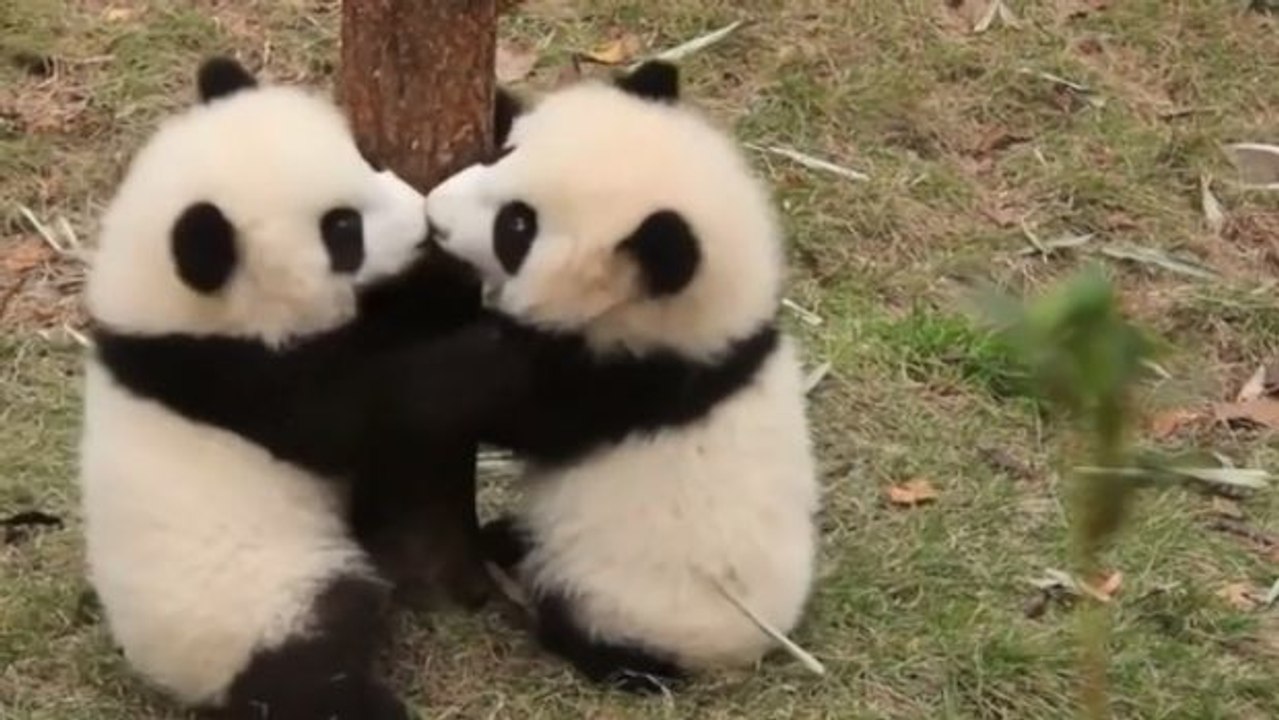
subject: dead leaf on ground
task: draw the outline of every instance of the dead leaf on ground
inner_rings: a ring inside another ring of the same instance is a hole
[[[1102,40],[1098,37],[1094,36],[1088,36],[1081,39],[1075,43],[1075,50],[1085,56],[1092,56],[1099,55],[1106,51]]]
[[[1226,214],[1220,202],[1211,190],[1211,179],[1206,175],[1202,175],[1200,179],[1201,193],[1201,206],[1207,228],[1215,235],[1220,235],[1226,224]]]
[[[1123,576],[1122,571],[1116,571],[1105,572],[1082,586],[1083,590],[1102,602],[1109,602],[1122,586]]]
[[[1263,551],[1269,554],[1279,548],[1279,539],[1264,530],[1253,527],[1242,521],[1222,518],[1213,521],[1207,525],[1208,529],[1228,534],[1246,541],[1250,546],[1259,551]]]
[[[1030,464],[1022,460],[1007,449],[996,447],[984,447],[979,449],[980,456],[991,468],[1001,471],[1014,478],[1023,479],[1032,477],[1034,473]]]
[[[1017,206],[1010,199],[1000,198],[992,198],[989,204],[983,203],[978,209],[986,218],[996,225],[1003,228],[1014,227],[1023,221],[1026,215],[1025,211]]]
[[[1222,497],[1213,497],[1211,503],[1211,511],[1215,516],[1231,520],[1239,521],[1244,519],[1245,515],[1243,510],[1239,503],[1231,499]]]
[[[1219,403],[1214,406],[1214,415],[1218,421],[1228,424],[1242,423],[1260,426],[1271,429],[1279,429],[1279,399],[1267,396],[1243,402],[1229,403]]]
[[[1176,408],[1161,412],[1153,416],[1150,422],[1150,437],[1155,440],[1163,440],[1171,437],[1184,427],[1199,419],[1202,414],[1197,410],[1186,408]]]
[[[1273,395],[1279,394],[1279,364],[1273,364],[1267,365],[1263,364],[1258,366],[1254,372],[1242,386],[1235,398],[1235,403],[1242,403]]]
[[[580,55],[584,60],[605,65],[620,65],[630,62],[640,51],[643,47],[642,41],[634,34],[626,33]]]
[[[889,501],[894,505],[910,507],[934,501],[938,496],[938,492],[927,479],[916,478],[899,485],[890,486],[887,491]]]
[[[115,23],[127,21],[136,16],[139,12],[138,7],[125,7],[111,6],[102,11],[102,18],[107,22]]]
[[[1056,596],[1086,596],[1103,603],[1109,603],[1122,585],[1124,575],[1118,570],[1103,572],[1091,581],[1082,581],[1074,575],[1060,570],[1050,568],[1046,570],[1043,577],[1031,581],[1041,592],[1050,593]]]
[[[19,275],[55,257],[54,251],[38,237],[26,236],[12,242],[6,242],[0,246],[0,270],[7,274]]]
[[[984,159],[1015,145],[1025,143],[1033,139],[1032,135],[1009,130],[999,127],[995,127],[986,130],[978,140],[971,151],[974,158]]]
[[[1262,603],[1264,593],[1249,582],[1236,582],[1225,585],[1217,592],[1218,596],[1235,609],[1243,611],[1251,611],[1257,609]]]
[[[506,84],[514,83],[522,80],[528,76],[536,65],[538,60],[538,52],[536,48],[526,43],[511,41],[503,41],[498,43],[495,59],[495,75],[499,83]]]
[[[1138,223],[1133,217],[1122,211],[1112,211],[1107,214],[1103,220],[1103,226],[1105,230],[1113,232],[1119,232],[1135,230],[1140,227]]]
[[[1236,143],[1225,147],[1237,169],[1242,183],[1249,186],[1273,189],[1279,189],[1279,145],[1259,143]]]
[[[1013,26],[1017,25],[1017,18],[1007,6],[1003,0],[947,0],[947,5],[960,19],[965,30],[977,34],[983,33],[991,28],[995,20],[999,19],[1004,25]]]
[[[1244,383],[1241,387],[1235,398],[1235,403],[1240,403],[1245,402],[1259,398],[1264,394],[1265,390],[1266,369],[1264,365],[1260,365],[1254,372]]]
[[[1083,18],[1089,15],[1106,10],[1111,4],[1111,0],[1061,0],[1058,4],[1060,14],[1064,19],[1071,20]]]
[[[1279,211],[1267,210],[1234,211],[1228,216],[1222,237],[1241,250],[1254,256],[1259,256],[1260,261],[1271,270],[1279,270]]]

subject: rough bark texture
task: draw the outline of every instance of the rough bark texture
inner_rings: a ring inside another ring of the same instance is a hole
[[[345,0],[343,4],[339,90],[359,143],[367,158],[391,169],[423,192],[487,153],[491,137],[496,17],[496,0]],[[482,601],[490,587],[479,553],[475,493],[475,446],[442,447],[422,444],[413,465],[423,469],[423,477],[373,477],[373,487],[356,490],[376,499],[370,516],[363,518],[378,531],[364,540],[377,562],[395,581],[402,596],[415,603],[443,594],[468,606]],[[444,286],[449,280],[435,278],[414,301],[434,325],[467,318],[479,307],[478,290]],[[399,467],[397,458],[387,458],[388,466]]]
[[[343,3],[341,93],[363,150],[421,189],[429,188],[454,171],[479,159],[488,147],[491,135],[496,13],[496,0],[347,0]]]

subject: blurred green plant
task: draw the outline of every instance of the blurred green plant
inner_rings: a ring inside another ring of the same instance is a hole
[[[1088,465],[1074,470],[1067,488],[1075,572],[1082,583],[1094,583],[1101,573],[1100,553],[1113,539],[1129,511],[1134,491],[1155,477],[1136,463],[1129,437],[1137,416],[1133,400],[1134,387],[1148,373],[1157,343],[1123,317],[1110,282],[1098,268],[1091,267],[1026,304],[993,295],[986,305],[997,332],[1024,361],[1032,390],[1043,398],[1050,412],[1057,411],[1070,420]],[[1084,716],[1096,720],[1109,716],[1106,683],[1109,618],[1104,604],[1088,601],[1081,615],[1082,708]]]
[[[1030,391],[1041,399],[1049,412],[1058,412],[1072,427],[1074,452],[1085,462],[1071,467],[1067,488],[1074,571],[1077,582],[1092,585],[1102,577],[1100,556],[1117,535],[1129,513],[1136,490],[1154,484],[1206,483],[1256,489],[1266,486],[1269,475],[1262,470],[1203,466],[1203,458],[1192,456],[1174,457],[1136,446],[1131,437],[1141,415],[1134,399],[1137,385],[1158,367],[1154,362],[1163,345],[1124,318],[1111,283],[1099,267],[1091,266],[1044,293],[1041,297],[1025,303],[996,293],[988,293],[983,302],[987,321],[1024,367]],[[1086,600],[1080,621],[1082,679],[1081,708],[1084,718],[1101,720],[1109,716],[1106,682],[1109,623],[1107,604]]]

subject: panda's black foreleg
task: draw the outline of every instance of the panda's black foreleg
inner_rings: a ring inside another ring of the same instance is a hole
[[[566,660],[580,673],[591,681],[635,694],[652,694],[676,689],[688,679],[688,673],[672,660],[641,647],[619,642],[604,641],[594,638],[576,620],[570,599],[552,592],[539,597],[536,607],[538,640],[548,650]]]
[[[314,599],[313,624],[309,631],[257,654],[231,685],[225,705],[214,715],[231,720],[410,720],[411,714],[395,695],[374,673],[377,652],[385,635],[385,623],[389,609],[389,587],[367,576],[348,575],[335,579]]]
[[[484,525],[481,530],[481,547],[485,558],[504,570],[509,571],[521,562],[532,547],[532,541],[527,532],[520,527],[513,516],[505,515]]]

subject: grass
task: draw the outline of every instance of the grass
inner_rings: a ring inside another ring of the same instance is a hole
[[[789,295],[824,319],[818,327],[785,318],[803,338],[811,363],[829,360],[834,369],[813,396],[812,411],[825,489],[820,582],[798,640],[825,660],[831,675],[819,681],[779,658],[752,672],[713,677],[674,699],[633,700],[585,687],[491,614],[405,619],[392,657],[396,682],[429,717],[539,717],[1056,718],[1073,714],[1076,676],[1073,611],[1061,602],[1027,618],[1032,579],[1069,562],[1057,466],[1063,434],[1023,397],[1008,352],[970,324],[959,304],[974,282],[1030,292],[1074,269],[1107,244],[1128,243],[1193,257],[1218,271],[1221,279],[1204,282],[1140,264],[1104,260],[1132,315],[1173,341],[1169,379],[1144,389],[1149,408],[1195,406],[1229,398],[1254,368],[1279,354],[1279,311],[1271,281],[1279,264],[1279,197],[1234,191],[1219,142],[1279,139],[1279,54],[1279,20],[1221,0],[1128,0],[1073,17],[1068,0],[1007,0],[1021,22],[973,35],[960,9],[932,0],[597,0],[528,0],[500,31],[545,47],[532,86],[547,86],[573,52],[631,32],[651,48],[667,47],[743,16],[755,21],[726,42],[685,62],[688,93],[746,142],[791,146],[871,174],[865,184],[813,172],[776,156],[755,155],[786,213],[792,265]],[[23,204],[48,221],[61,215],[86,239],[129,153],[165,111],[189,101],[191,70],[207,51],[232,50],[276,79],[328,84],[336,57],[336,2],[224,3],[209,11],[176,1],[15,0],[0,6],[0,253],[33,233],[16,209]],[[65,261],[49,261],[0,310],[0,516],[32,507],[64,515],[69,525],[0,549],[0,716],[17,719],[174,717],[174,710],[132,680],[92,609],[85,606],[73,476],[78,414],[78,357],[58,332],[45,341],[35,331],[59,325],[64,316],[36,312],[77,289],[78,270]],[[1105,561],[1126,576],[1113,608],[1111,689],[1117,716],[1137,718],[1267,718],[1279,713],[1279,608],[1236,609],[1218,595],[1231,582],[1267,587],[1279,573],[1279,559],[1209,526],[1213,506],[1204,494],[1176,488],[1143,496],[1131,525]],[[1199,423],[1149,445],[1221,452],[1238,464],[1276,469],[1275,436]],[[908,510],[885,505],[883,488],[919,476],[940,489],[936,503]],[[1088,246],[1047,257],[1023,256],[1027,229],[1043,240],[1071,233],[1095,233]],[[1270,491],[1241,501],[1247,526],[1279,533],[1279,499]],[[1207,231],[1197,202],[1204,173],[1231,217],[1220,237]],[[34,77],[11,60],[24,52],[55,57],[57,73]],[[1043,73],[1086,86],[1073,91]]]

